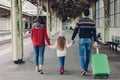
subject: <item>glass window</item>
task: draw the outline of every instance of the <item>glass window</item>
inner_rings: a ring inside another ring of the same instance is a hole
[[[98,19],[96,19],[96,27],[98,27]]]
[[[98,6],[98,0],[96,3],[96,27],[100,26],[99,25],[98,21],[99,22],[99,20],[98,20],[99,18],[99,14],[98,10],[99,12],[98,8],[99,4]]]
[[[93,19],[92,10],[92,8],[90,8],[90,13],[89,17],[92,19]]]
[[[111,11],[113,15],[114,13],[114,2],[111,3],[111,9],[112,7]]]
[[[109,3],[110,7],[110,27],[114,27],[115,28],[120,27],[120,0],[110,0],[110,5]]]
[[[104,4],[103,0],[99,0],[99,8],[105,7],[104,6]]]
[[[110,4],[110,15],[112,15],[112,11],[113,7],[112,9],[112,4]]]
[[[120,14],[118,14],[118,26],[120,29]]]
[[[119,2],[118,1],[120,0],[116,0],[115,3],[115,13],[118,13],[119,11]]]
[[[120,18],[119,20],[120,16],[119,13],[120,15],[119,11],[120,12],[119,8],[120,4],[119,5],[120,1],[120,0],[114,0],[115,2],[114,1],[115,5],[114,4],[115,8],[114,19],[115,23],[114,21],[115,25],[114,23],[115,27],[120,27],[119,24],[120,26]]]
[[[99,0],[98,3],[98,10],[97,8],[98,12],[98,26],[100,27],[104,27],[104,5],[103,0]]]
[[[112,17],[110,15],[110,19],[109,17],[110,21],[109,25],[110,23],[110,28],[112,24],[111,21]]]
[[[100,27],[104,27],[104,18],[100,18],[99,21],[99,25]]]
[[[96,10],[98,10],[98,0],[96,3]]]
[[[118,3],[119,7],[119,13],[120,11],[120,0],[118,0],[119,5]]]
[[[114,27],[114,16],[112,14],[111,19],[111,27]]]
[[[111,3],[113,0],[110,0]]]
[[[115,26],[113,27],[117,27],[117,14],[113,15],[115,16]]]
[[[120,27],[119,24],[119,17],[120,19],[119,14],[117,14],[117,18],[116,23],[117,21],[117,27]]]
[[[115,16],[114,11],[114,1],[112,0],[110,0],[110,27],[114,27],[115,26],[114,23],[114,14]],[[116,24],[116,23],[115,22],[115,24]]]

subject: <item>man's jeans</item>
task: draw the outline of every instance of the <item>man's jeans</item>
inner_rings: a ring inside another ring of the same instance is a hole
[[[59,58],[59,62],[60,68],[64,68],[65,58],[65,56],[61,56],[63,57],[57,57]]]
[[[88,70],[88,66],[90,61],[90,56],[92,45],[92,40],[89,38],[80,38],[79,41],[79,51],[81,63],[82,70]],[[84,56],[85,54],[86,51],[86,56]]]
[[[36,66],[38,66],[39,65],[38,62],[39,64],[39,60],[40,58],[40,66],[41,65],[45,64],[44,63],[44,54],[45,46],[34,46],[35,59]],[[40,56],[41,57],[39,57],[39,56]]]

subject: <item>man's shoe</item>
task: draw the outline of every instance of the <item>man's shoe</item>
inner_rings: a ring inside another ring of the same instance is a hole
[[[44,74],[43,71],[40,71],[40,74]]]

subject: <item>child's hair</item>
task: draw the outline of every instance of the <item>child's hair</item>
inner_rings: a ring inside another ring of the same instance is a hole
[[[66,46],[66,40],[64,36],[59,36],[57,40],[57,46],[59,50],[64,50],[64,49]]]

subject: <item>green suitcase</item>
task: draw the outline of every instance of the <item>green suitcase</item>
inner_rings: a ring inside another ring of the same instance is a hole
[[[98,47],[96,47],[97,53],[98,54],[93,54],[92,57],[92,72],[93,78],[96,78],[98,76],[106,76],[104,77],[108,78],[110,74],[110,70],[108,62],[107,55],[102,53],[99,54]]]

